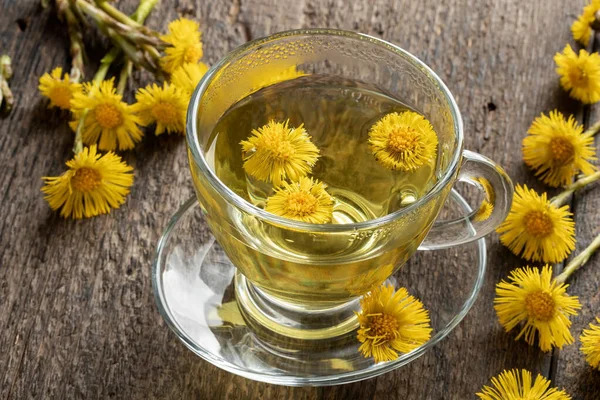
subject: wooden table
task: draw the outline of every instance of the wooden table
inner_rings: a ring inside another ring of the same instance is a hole
[[[40,192],[41,176],[61,174],[71,151],[73,136],[66,125],[67,114],[47,109],[37,90],[39,76],[55,66],[68,66],[67,30],[51,12],[41,10],[38,0],[0,0],[0,50],[13,56],[15,74],[12,84],[17,104],[12,113],[0,119],[0,239],[0,397],[5,398],[113,398],[136,399],[160,398],[237,399],[470,399],[492,377],[506,368],[527,368],[550,378],[578,399],[600,399],[600,372],[592,372],[579,352],[579,342],[547,355],[503,332],[493,310],[494,285],[513,268],[525,264],[500,245],[496,234],[489,238],[489,265],[484,287],[474,308],[447,340],[409,366],[368,381],[330,388],[288,388],[253,382],[220,370],[189,352],[163,322],[155,307],[151,284],[151,264],[155,245],[169,218],[192,193],[183,138],[147,135],[142,145],[123,156],[136,170],[136,182],[125,206],[106,216],[76,222],[63,220],[46,205]],[[455,95],[464,117],[467,147],[500,162],[515,181],[543,189],[521,162],[521,141],[533,118],[555,108],[574,114],[586,124],[600,119],[600,106],[584,107],[568,98],[559,87],[552,56],[571,40],[569,26],[586,1],[452,0],[445,1],[227,0],[164,0],[147,21],[152,28],[165,31],[167,22],[180,14],[199,20],[204,30],[205,60],[211,64],[242,43],[277,31],[305,27],[332,27],[363,32],[394,42],[419,57],[441,76]],[[572,323],[575,337],[600,311],[600,258],[596,255],[585,268],[574,276],[569,292],[580,296],[584,308]],[[598,233],[600,197],[595,189],[576,195],[572,204],[576,216],[579,251]],[[119,8],[132,12],[137,1],[120,1]],[[102,52],[97,41],[90,48]]]

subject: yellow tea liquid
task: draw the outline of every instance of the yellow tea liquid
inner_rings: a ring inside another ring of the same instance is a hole
[[[259,207],[264,207],[264,197],[272,194],[270,186],[255,182],[244,173],[241,142],[248,138],[252,131],[273,120],[280,122],[288,120],[291,127],[304,126],[321,155],[310,176],[325,183],[329,194],[335,199],[333,224],[345,224],[375,219],[410,205],[427,193],[436,181],[436,160],[414,172],[390,171],[376,161],[368,143],[368,133],[372,125],[388,113],[405,111],[410,109],[397,100],[354,82],[341,82],[313,75],[272,85],[248,96],[235,104],[225,113],[216,126],[207,146],[206,158],[220,180],[238,195]],[[371,289],[385,280],[392,271],[412,255],[424,237],[423,233],[433,221],[438,208],[430,205],[411,213],[389,225],[373,230],[342,233],[300,232],[269,224],[247,215],[225,215],[221,209],[213,219],[208,208],[209,223],[219,242],[241,272],[266,292],[293,303],[319,306],[346,301]]]

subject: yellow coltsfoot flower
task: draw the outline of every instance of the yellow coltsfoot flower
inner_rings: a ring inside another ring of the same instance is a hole
[[[549,202],[545,193],[540,196],[535,191],[524,186],[516,185],[511,209],[505,220],[496,230],[500,235],[500,241],[516,255],[520,255],[524,258],[531,261],[542,261],[546,263],[556,263],[565,259],[575,249],[575,225],[567,206],[558,208]]]
[[[74,120],[70,122],[71,129],[76,130],[80,119],[83,118],[84,125],[82,133],[82,140],[86,145],[97,144],[99,150],[127,150],[133,148],[137,142],[141,141],[143,134],[139,128],[140,120],[134,113],[132,106],[122,101],[122,96],[115,91],[113,79],[99,83],[84,83],[84,92],[75,94],[71,102],[71,108],[74,115]]]
[[[574,21],[571,27],[571,31],[575,40],[579,42],[585,46],[588,46],[592,33],[592,25],[596,20],[595,16],[596,12],[600,11],[600,0],[592,0],[591,3],[585,6],[582,13],[575,22]]]
[[[586,175],[592,174],[597,168],[588,161],[597,159],[595,155],[596,150],[593,144],[593,132],[583,134],[583,126],[578,124],[571,115],[567,120],[559,111],[551,111],[548,116],[543,114],[535,119],[528,131],[529,135],[523,139],[523,159],[528,166],[536,171],[536,176],[540,177],[543,182],[553,187],[570,184],[574,176],[580,171]]]
[[[360,300],[361,311],[357,315],[360,326],[356,337],[362,344],[358,350],[366,357],[373,357],[375,362],[390,361],[396,359],[400,353],[407,353],[417,348],[425,343],[430,339],[432,331],[428,312],[420,301],[409,294],[405,288],[399,288],[396,292],[391,285],[379,286]]]
[[[156,123],[155,135],[161,135],[165,130],[170,134],[175,132],[180,133],[184,133],[187,108],[189,98],[186,93],[174,86],[164,83],[162,88],[155,84],[148,85],[146,88],[139,89],[136,95],[137,102],[133,107],[135,112],[139,117],[143,126],[147,126],[151,124]]]
[[[386,115],[371,127],[369,134],[369,141],[373,154],[378,162],[385,167],[392,170],[413,171],[435,160],[438,141],[436,134],[428,120],[418,113],[410,111],[399,113],[394,112]]]
[[[271,183],[275,186],[279,186],[284,180],[297,181],[311,172],[319,157],[319,149],[311,142],[311,138],[302,125],[296,128],[288,127],[289,120],[282,122],[271,121],[262,127],[252,131],[252,136],[241,142],[244,161],[243,167],[246,173],[259,180]]]
[[[581,306],[576,296],[570,296],[565,292],[568,285],[558,282],[552,278],[552,268],[546,264],[541,271],[537,268],[518,268],[512,271],[509,277],[509,282],[502,281],[496,285],[496,297],[494,301],[494,306],[500,322],[507,332],[522,324],[522,327],[515,340],[519,340],[523,336],[529,345],[533,345],[537,331],[539,347],[543,351],[549,351],[554,347],[562,348],[566,344],[572,344],[574,339],[569,330],[571,325],[568,316],[576,315]]]
[[[562,87],[568,92],[570,96],[586,104],[597,103],[600,99],[600,55],[596,53],[589,54],[586,50],[581,49],[578,56],[568,43],[562,53],[557,53],[554,58],[557,67],[556,71],[560,76],[560,82]]]
[[[111,152],[103,155],[96,152],[96,145],[85,148],[66,164],[69,169],[59,177],[44,177],[45,185],[42,189],[46,200],[53,210],[61,209],[60,215],[65,218],[81,219],[107,213],[114,208],[118,208],[123,204],[133,182],[132,168],[122,161],[120,157]]]
[[[188,98],[193,92],[201,79],[208,70],[209,66],[201,62],[199,63],[187,63],[175,69],[172,73],[170,79],[171,84],[185,92]]]
[[[491,378],[492,387],[488,386],[483,386],[482,392],[475,394],[482,400],[517,400],[521,399],[538,400],[570,400],[571,398],[565,391],[550,387],[551,382],[540,374],[537,375],[535,381],[533,381],[531,372],[524,369],[519,372],[517,369],[509,371],[505,370],[497,377]]]
[[[165,55],[161,60],[161,64],[164,71],[171,73],[180,67],[187,63],[197,64],[203,55],[203,50],[201,40],[201,33],[199,25],[197,22],[184,18],[180,18],[169,23],[168,28],[169,33],[160,37],[165,42],[171,45],[165,49]]]
[[[39,78],[39,89],[42,95],[46,97],[50,100],[49,107],[58,107],[65,110],[70,109],[70,103],[75,94],[82,92],[82,85],[71,81],[68,73],[62,74],[62,68],[57,66],[50,74],[46,73]]]
[[[600,370],[600,325],[597,325],[590,323],[589,325],[589,329],[585,329],[580,337],[580,340],[582,344],[581,351],[586,355],[586,360],[590,366],[596,369]],[[596,318],[596,321],[600,324],[600,318]]]
[[[326,186],[325,184],[307,177],[301,177],[298,182],[289,183],[285,182],[279,187],[275,189],[275,194],[267,198],[266,202],[265,211],[269,212],[276,215],[291,219],[310,223],[321,224],[328,223],[331,221],[333,213],[333,199],[325,190]]]

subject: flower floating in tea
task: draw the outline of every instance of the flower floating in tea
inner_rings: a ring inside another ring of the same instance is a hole
[[[586,50],[581,49],[578,56],[568,43],[562,53],[557,53],[554,58],[557,67],[556,71],[560,76],[560,82],[564,90],[568,91],[570,96],[586,104],[597,103],[600,99],[600,55],[596,53],[589,54]]]
[[[165,42],[171,45],[164,50],[166,54],[161,60],[162,67],[166,72],[170,73],[174,72],[177,68],[182,66],[187,63],[197,64],[203,55],[203,49],[201,39],[201,32],[197,22],[185,18],[181,18],[169,23],[168,28],[169,33],[160,37]]]
[[[537,171],[535,176],[540,176],[543,182],[553,187],[570,184],[575,175],[580,171],[587,175],[592,174],[597,168],[588,161],[596,160],[596,150],[593,144],[593,131],[583,133],[583,126],[578,124],[571,115],[567,121],[561,112],[553,111],[547,116],[543,114],[535,120],[529,130],[529,135],[523,139],[523,158],[526,164]]]
[[[587,47],[593,31],[592,26],[596,20],[595,16],[596,12],[600,11],[600,0],[592,0],[592,2],[584,7],[582,14],[578,18],[571,26],[571,31],[574,39],[579,42]]]
[[[565,391],[550,387],[551,382],[540,374],[537,375],[535,381],[533,381],[531,372],[524,369],[519,372],[517,369],[509,371],[505,370],[497,377],[491,378],[492,387],[488,386],[484,386],[481,392],[476,394],[481,400],[515,400],[520,399],[543,400],[570,400],[571,398]]]
[[[430,339],[432,331],[428,312],[420,301],[409,294],[405,288],[399,288],[396,292],[391,285],[378,287],[366,295],[360,300],[361,310],[357,315],[360,326],[357,337],[362,344],[358,350],[366,357],[373,357],[375,362],[390,361],[396,359],[400,353],[407,353],[417,348],[425,343]]]
[[[173,85],[164,82],[162,87],[152,84],[138,90],[136,97],[137,103],[133,106],[136,113],[139,117],[141,126],[147,126],[156,123],[155,135],[159,135],[167,131],[169,134],[174,133],[183,133],[185,129],[185,123],[187,107],[189,98],[184,91]]]
[[[589,329],[585,329],[580,337],[580,340],[582,344],[581,351],[585,354],[587,363],[594,368],[600,370],[600,325],[597,325],[590,323],[589,325]],[[596,321],[600,324],[600,318],[596,318]]]
[[[438,141],[436,134],[428,120],[418,113],[410,111],[400,113],[394,112],[386,115],[373,125],[369,132],[369,143],[376,160],[385,167],[392,170],[413,171],[435,160]]]
[[[189,98],[201,79],[208,70],[208,66],[201,62],[199,63],[187,63],[175,69],[171,75],[171,84],[184,91]]]
[[[46,97],[50,100],[49,107],[58,107],[65,110],[70,109],[71,105],[70,103],[73,97],[77,93],[81,93],[82,89],[82,85],[71,81],[68,72],[63,76],[61,67],[57,67],[50,73],[45,73],[39,80],[39,89],[42,95]]]
[[[516,339],[524,337],[528,344],[533,345],[537,331],[539,347],[543,351],[549,351],[554,347],[562,348],[566,344],[573,343],[573,338],[569,330],[572,323],[567,318],[571,315],[576,315],[581,306],[576,296],[570,296],[565,292],[568,286],[552,278],[552,267],[544,266],[541,271],[537,268],[518,268],[512,271],[509,277],[509,282],[502,281],[496,285],[496,297],[494,301],[496,311],[500,322],[508,333],[521,323],[522,327]]]
[[[134,112],[133,106],[122,101],[122,95],[116,93],[112,79],[98,83],[92,82],[83,84],[84,92],[76,93],[71,101],[71,110],[75,119],[70,123],[71,129],[76,130],[80,119],[83,119],[84,127],[82,134],[84,144],[93,144],[98,143],[98,150],[127,150],[133,148],[137,142],[141,141],[143,134],[139,127],[140,119]]]
[[[285,182],[279,187],[275,189],[275,194],[267,199],[265,209],[267,212],[287,218],[300,221],[318,224],[322,224],[331,222],[333,213],[333,199],[325,190],[326,186],[325,184],[307,177],[301,177],[298,182]]]
[[[252,131],[252,136],[241,142],[244,158],[243,168],[248,174],[261,181],[270,182],[275,186],[279,186],[286,180],[297,181],[311,172],[319,156],[319,149],[311,142],[311,138],[302,125],[296,128],[288,127],[289,120],[282,122],[271,121],[265,125]]]
[[[524,186],[516,185],[511,209],[505,221],[496,229],[500,236],[500,241],[516,255],[520,255],[529,261],[542,261],[546,263],[556,263],[565,259],[575,249],[575,225],[567,206],[558,207],[549,202],[545,193],[540,196],[535,191]]]
[[[96,146],[92,145],[78,153],[66,164],[69,169],[59,177],[44,177],[45,185],[42,189],[46,199],[53,210],[61,209],[60,215],[66,218],[80,219],[108,213],[113,208],[117,208],[125,202],[125,197],[129,192],[129,188],[133,183],[132,168],[122,161],[120,157],[111,152],[102,155],[96,152]]]

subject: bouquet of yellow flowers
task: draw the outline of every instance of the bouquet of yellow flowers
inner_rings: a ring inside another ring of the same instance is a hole
[[[117,153],[134,148],[143,138],[143,128],[155,124],[155,134],[183,134],[185,130],[185,115],[192,91],[209,67],[200,61],[203,55],[201,33],[198,22],[183,18],[168,23],[168,33],[162,35],[144,26],[144,21],[159,0],[141,0],[135,12],[129,16],[121,12],[106,0],[55,0],[53,4],[58,16],[67,23],[70,41],[71,66],[68,74],[60,66],[40,77],[39,92],[49,100],[49,107],[67,111],[71,116],[69,124],[74,133],[74,158],[67,162],[68,170],[58,177],[45,177],[42,190],[51,208],[59,211],[63,217],[76,219],[104,214],[123,204],[133,182],[133,168],[126,164]],[[111,40],[112,48],[108,49],[92,79],[85,82],[85,48],[82,29],[90,23]],[[134,67],[142,68],[152,73],[159,84],[153,83],[136,91],[136,104],[129,104],[122,99]],[[120,70],[112,77],[108,77],[112,67],[118,64]]]

